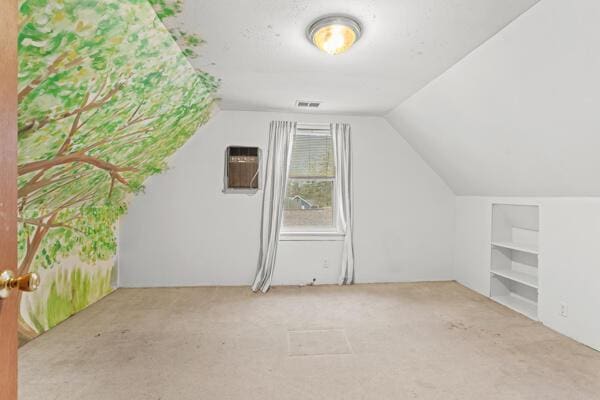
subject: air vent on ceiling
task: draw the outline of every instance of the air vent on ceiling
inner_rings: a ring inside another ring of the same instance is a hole
[[[320,107],[321,103],[322,102],[315,101],[311,101],[299,100],[297,101],[296,102],[296,107],[301,108],[306,108],[315,109]]]

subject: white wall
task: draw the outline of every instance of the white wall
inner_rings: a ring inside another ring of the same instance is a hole
[[[467,197],[458,196],[456,202],[455,276],[460,283],[487,296],[490,290],[491,205],[495,202],[522,204],[540,204],[539,263],[539,286],[538,313],[541,321],[547,326],[590,346],[600,350],[600,318],[598,318],[600,307],[600,254],[598,247],[600,236],[600,198],[515,198]],[[568,304],[568,317],[560,316],[560,303]]]
[[[151,178],[147,183],[145,194],[136,196],[120,225],[119,252],[120,284],[124,286],[219,285],[246,285],[251,282],[256,268],[260,215],[261,196],[223,194],[224,151],[228,145],[257,145],[266,150],[268,127],[270,120],[286,119],[308,122],[346,121],[352,124],[353,135],[355,204],[356,276],[358,282],[382,282],[444,280],[452,279],[452,260],[454,229],[454,195],[446,185],[392,127],[383,118],[221,111],[192,138],[171,160],[172,168],[165,173]],[[335,283],[339,272],[340,242],[281,242],[274,284],[304,284],[316,277],[316,283]],[[323,259],[328,259],[329,268],[323,268]]]
[[[387,117],[390,122],[440,175],[458,195],[514,196],[600,196],[600,158],[597,153],[600,146],[600,50],[600,2],[596,0],[542,0],[499,33],[437,79],[392,111]]]

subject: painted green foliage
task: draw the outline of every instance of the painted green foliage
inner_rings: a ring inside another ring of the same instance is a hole
[[[196,34],[187,32],[181,28],[178,24],[174,24],[173,17],[182,12],[183,4],[183,0],[147,0],[151,3],[160,19],[165,22],[171,34],[182,50],[183,53],[189,58],[195,58],[199,56],[195,51],[196,47],[203,43],[202,39]]]
[[[19,151],[18,183],[19,249],[19,273],[50,268],[65,257],[76,253],[82,262],[90,264],[113,257],[116,251],[115,223],[126,211],[128,195],[143,190],[143,181],[166,168],[166,159],[184,143],[209,116],[218,82],[211,76],[193,69],[147,0],[21,0],[20,5],[19,63],[19,108],[18,129]],[[163,18],[178,11],[180,1],[163,2]],[[28,326],[22,318],[19,325],[23,336],[34,336],[40,328]]]
[[[111,292],[111,270],[100,270],[88,272],[78,268],[68,271],[59,271],[56,277],[54,278],[47,296],[35,298],[33,305],[29,308],[28,313],[34,329],[38,332],[51,328],[82,309]]]

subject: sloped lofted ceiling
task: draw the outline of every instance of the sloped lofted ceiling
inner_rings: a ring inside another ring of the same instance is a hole
[[[574,2],[559,0],[543,0],[474,52],[386,116],[389,121],[449,185],[458,195],[515,196],[600,196],[600,158],[598,154],[600,147],[600,51],[600,3],[596,0],[581,0]]]
[[[241,110],[294,110],[295,100],[322,100],[321,112],[336,113],[382,114],[392,109],[442,73],[533,5],[537,0],[331,0],[324,1],[304,0],[195,0],[182,2],[182,13],[165,21],[168,26],[199,35],[206,41],[199,57],[191,59],[194,66],[221,79],[221,108]],[[305,29],[316,18],[329,13],[343,13],[355,16],[364,26],[364,36],[350,52],[334,57],[321,52],[312,46],[305,37]]]

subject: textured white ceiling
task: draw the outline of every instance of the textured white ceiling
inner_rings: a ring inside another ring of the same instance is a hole
[[[293,110],[295,101],[301,99],[323,101],[321,112],[381,114],[395,107],[442,73],[534,4],[537,0],[257,0],[187,0],[177,21],[186,31],[198,33],[207,42],[200,51],[201,57],[191,61],[194,65],[221,78],[221,108],[247,110]],[[320,16],[330,13],[346,13],[354,16],[364,24],[364,36],[349,53],[333,57],[317,50],[305,39],[305,29],[309,23]]]

